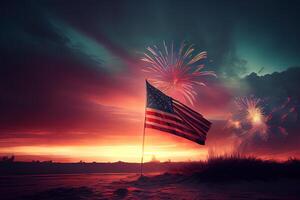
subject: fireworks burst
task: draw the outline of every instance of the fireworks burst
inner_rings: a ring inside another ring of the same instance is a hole
[[[267,118],[263,112],[263,108],[260,104],[261,100],[257,98],[253,97],[243,97],[239,98],[236,98],[235,103],[236,104],[238,109],[237,113],[236,113],[230,117],[227,123],[227,127],[235,128],[236,129],[244,135],[246,135],[250,137],[257,134],[263,138],[263,139],[267,139],[268,136],[267,133],[268,128],[267,123]]]
[[[236,103],[238,107],[241,112],[245,112],[246,114],[247,119],[253,126],[257,126],[263,123],[265,118],[262,107],[259,104],[261,100],[257,98],[252,97],[250,98],[245,97],[243,98],[238,98],[236,99]]]
[[[173,44],[167,45],[164,41],[161,47],[155,45],[147,48],[147,52],[143,54],[143,56],[141,60],[145,62],[146,64],[143,71],[147,73],[151,82],[156,86],[171,96],[182,96],[185,100],[193,105],[195,98],[197,94],[195,91],[196,87],[205,85],[200,78],[202,76],[216,76],[215,72],[211,71],[202,71],[204,67],[203,60],[207,58],[207,53],[203,52],[195,53],[194,45],[189,45],[184,42],[181,44],[179,49],[176,49]]]
[[[279,133],[284,136],[288,136],[288,131],[286,130],[285,123],[288,120],[297,120],[298,116],[297,110],[291,101],[290,97],[280,105],[272,108],[267,115],[264,111],[264,108],[260,99],[253,97],[248,98],[246,97],[242,97],[240,98],[236,98],[235,103],[237,111],[232,112],[228,119],[226,127],[231,129],[239,136],[246,136],[245,139],[247,139],[255,135],[258,135],[267,140],[270,133]]]

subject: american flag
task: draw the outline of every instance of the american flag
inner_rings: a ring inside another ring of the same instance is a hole
[[[166,95],[146,81],[147,93],[147,100],[145,124],[145,128],[157,129],[161,131],[166,132],[179,136],[203,145],[205,145],[206,135],[209,130],[211,126],[211,122],[206,119],[200,114],[194,111],[185,105],[174,99]]]

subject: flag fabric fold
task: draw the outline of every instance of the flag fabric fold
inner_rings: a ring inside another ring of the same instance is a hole
[[[146,80],[147,96],[147,100],[145,118],[145,128],[149,128],[158,130],[163,132],[167,132],[192,141],[197,143],[203,145],[205,144],[206,136],[211,126],[211,122],[204,118],[202,115],[176,100],[168,96],[153,86]]]

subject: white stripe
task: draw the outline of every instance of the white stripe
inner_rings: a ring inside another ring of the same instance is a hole
[[[150,108],[149,109],[147,106],[146,111],[158,112],[157,113],[165,115],[172,117],[174,117],[180,120],[183,120],[181,118],[174,114],[169,113],[161,111],[156,109]]]
[[[183,105],[180,105],[180,103],[176,103],[175,105],[174,103],[174,107],[175,107],[179,109],[185,113],[190,117],[196,120],[197,121],[203,119],[204,119],[203,116],[198,113],[193,113],[193,111],[189,111],[189,109],[184,107]],[[205,126],[207,126],[206,124]]]
[[[186,109],[187,110],[191,113],[195,114],[193,115],[198,115],[199,118],[203,118],[203,116],[199,113],[189,108],[183,104],[177,101],[173,101],[174,106],[175,104]]]
[[[150,118],[160,120],[164,122],[171,123],[182,127],[188,129],[192,131],[193,131],[195,130],[191,129],[191,127],[184,125],[186,124],[176,122],[176,121],[171,120],[167,119],[152,115],[146,115],[146,118],[152,119]]]
[[[176,105],[174,105],[177,109],[189,116],[189,117],[194,119],[196,121],[200,123],[204,126],[209,129],[210,127],[204,123],[201,119],[202,118],[196,118],[189,113],[187,112],[183,109]],[[205,129],[204,131],[206,132]]]
[[[148,116],[148,118],[153,118],[168,122],[173,123],[182,127],[188,129],[197,133],[198,133],[197,136],[199,135],[199,130],[194,128],[195,127],[191,126],[185,122],[180,118],[180,116],[175,115],[171,114],[168,114],[168,116],[177,118],[177,119],[181,121],[183,123],[179,123],[175,121],[171,120],[170,120],[156,116],[149,114],[147,114],[146,117]],[[157,112],[157,110],[153,109],[149,109],[150,111]],[[163,112],[159,111],[160,114],[165,114],[165,112]],[[201,135],[204,135],[205,136],[202,132]]]
[[[173,127],[160,124],[158,124],[154,122],[147,122],[146,120],[146,124],[158,126],[159,127],[168,129],[173,130],[177,132],[179,132],[183,134],[188,135],[188,136],[193,138],[198,139],[197,137],[202,137],[200,138],[205,139],[207,138],[203,135],[199,135],[195,137],[195,135],[188,133],[179,129]]]
[[[204,133],[203,132],[207,133],[207,131],[206,131],[202,129],[201,130],[199,126],[199,128],[194,125],[192,125],[194,124],[188,121],[189,120],[184,120],[187,124],[191,126],[194,130],[196,132],[201,136],[202,136],[206,137]],[[178,115],[181,115],[179,112]],[[184,118],[183,116],[182,118]]]
[[[202,129],[201,130],[204,131],[202,132],[199,130],[201,129],[196,127],[195,126],[186,120],[184,120],[184,117],[178,116],[180,114],[172,114],[168,113],[155,109],[150,108],[146,108],[146,111],[150,111],[159,113],[160,114],[166,115],[172,117],[174,117],[180,120],[186,122],[188,126],[187,125],[188,129],[192,129],[191,128],[197,133],[198,133],[198,135],[203,137],[205,138],[206,136],[203,132],[205,132],[206,133],[208,132]],[[182,110],[183,109],[178,108],[178,106],[176,106],[179,110],[185,113],[187,113]],[[199,121],[199,119],[196,119],[193,117],[194,120]],[[154,115],[150,115],[151,117]],[[188,116],[190,116],[189,114]]]

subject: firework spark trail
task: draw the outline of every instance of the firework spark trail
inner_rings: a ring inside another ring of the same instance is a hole
[[[291,97],[288,97],[286,101],[280,106],[273,108],[267,117],[267,121],[269,121],[273,118],[273,114],[281,110],[282,110],[288,106],[291,100]]]
[[[207,54],[205,51],[201,52],[195,53],[195,48],[193,44],[189,45],[184,42],[181,43],[179,50],[174,47],[174,44],[168,45],[163,41],[163,45],[159,46],[154,45],[154,46],[146,48],[147,52],[143,54],[142,61],[146,63],[142,71],[148,74],[150,81],[156,86],[171,96],[179,95],[184,97],[184,99],[193,105],[197,94],[195,91],[196,87],[205,85],[200,78],[202,76],[212,76],[216,77],[215,72],[211,71],[202,71],[204,64],[200,62],[207,58]]]
[[[287,110],[289,111],[287,111],[283,114],[282,114],[281,118],[281,122],[284,122],[290,114],[296,112],[296,108],[294,107],[292,107]],[[290,102],[290,98],[288,98],[288,103],[281,108],[282,109],[286,108],[289,102]]]
[[[294,107],[291,100],[293,99],[290,97],[288,97],[286,101],[280,106],[274,108],[267,117],[267,123],[272,124],[272,121],[274,117],[275,114],[275,116],[277,115],[279,119],[277,122],[279,125],[272,126],[272,128],[276,130],[276,128],[279,132],[280,133],[285,136],[288,135],[287,129],[283,127],[284,125],[282,124],[286,121],[287,121],[289,115],[293,113],[295,113],[297,116],[297,112],[295,106]]]

